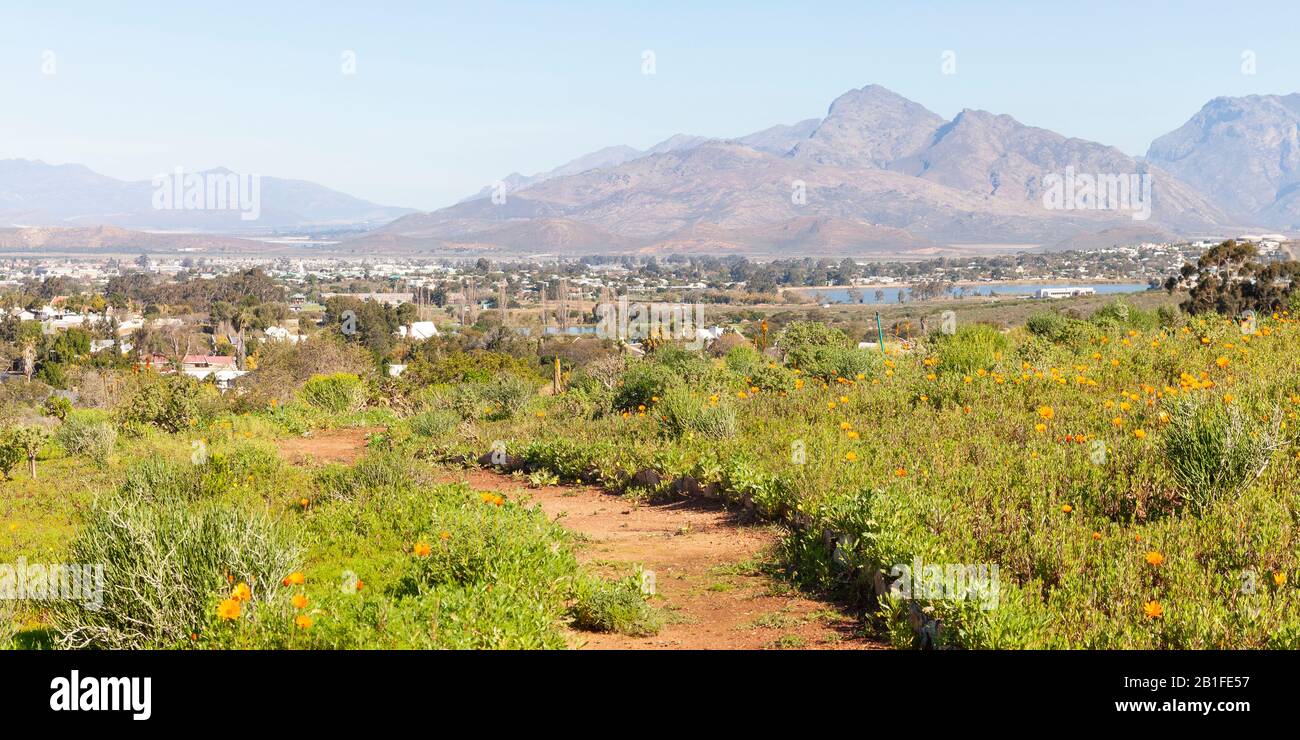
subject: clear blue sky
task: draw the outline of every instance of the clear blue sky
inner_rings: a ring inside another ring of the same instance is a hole
[[[1010,114],[1026,123],[1144,153],[1151,139],[1180,125],[1213,96],[1300,92],[1300,3],[1120,2],[669,2],[281,2],[3,2],[0,9],[0,156],[83,163],[115,178],[145,179],[178,166],[193,170],[216,166],[314,181],[385,204],[435,209],[515,170],[531,174],[603,146],[624,143],[643,148],[676,132],[725,137],[823,114],[831,99],[851,88],[880,83],[948,117],[966,107]],[[343,51],[356,51],[356,75],[341,74]],[[955,51],[956,75],[941,75],[941,54]],[[656,75],[642,75],[642,52],[655,51]],[[1242,53],[1255,54],[1256,74],[1242,74]],[[54,75],[43,74],[44,52],[53,52]]]

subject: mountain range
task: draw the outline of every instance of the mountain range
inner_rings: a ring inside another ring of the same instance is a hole
[[[449,208],[407,216],[358,238],[358,243],[405,251],[449,249],[584,253],[594,251],[839,254],[941,251],[975,244],[1104,246],[1142,237],[1233,235],[1248,228],[1300,229],[1297,130],[1298,97],[1217,98],[1180,130],[1156,140],[1146,158],[1135,158],[1109,146],[1026,125],[1009,116],[968,108],[949,120],[883,87],[872,85],[840,95],[824,116],[728,140],[679,135],[644,151],[625,146],[602,149],[541,174],[506,176],[495,200],[489,188]],[[1047,208],[1053,177],[1071,176],[1130,176],[1135,196],[1150,182],[1149,217],[1137,208]]]
[[[383,225],[413,210],[381,206],[307,181],[266,177],[258,177],[260,209],[256,220],[244,220],[237,209],[155,208],[156,187],[153,181],[125,181],[99,174],[80,164],[51,165],[38,160],[0,159],[0,227],[81,227],[107,225],[130,229],[195,231],[219,233],[240,233],[272,230]],[[203,179],[239,177],[228,169],[220,168],[193,173]],[[251,187],[251,176],[244,181]]]
[[[644,150],[622,145],[601,148],[543,173],[514,174],[452,206],[428,213],[387,208],[303,181],[263,178],[259,230],[353,225],[367,230],[338,246],[352,253],[508,252],[560,254],[698,252],[766,255],[795,253],[838,255],[959,252],[974,245],[1099,246],[1154,238],[1233,236],[1248,230],[1300,231],[1300,94],[1213,99],[1178,130],[1155,139],[1145,157],[1132,157],[1111,146],[1059,134],[987,111],[967,109],[948,119],[876,84],[836,97],[823,118],[772,127],[730,140],[678,134]],[[251,225],[232,213],[151,209],[152,183],[115,181],[78,165],[53,166],[24,160],[0,160],[0,224],[51,226],[106,224],[127,228],[247,232]],[[1116,206],[1078,195],[1088,177],[1115,188],[1118,175],[1131,196]]]

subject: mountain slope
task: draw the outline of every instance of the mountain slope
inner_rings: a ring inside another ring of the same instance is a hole
[[[260,212],[256,220],[243,220],[237,210],[155,209],[153,182],[143,181],[123,181],[96,173],[81,165],[49,165],[39,160],[0,159],[0,226],[55,226],[110,225],[128,228],[216,231],[247,231],[292,227],[382,224],[413,211],[409,209],[384,207],[310,182],[263,176],[259,183]],[[224,177],[235,175],[230,170],[216,169],[193,174],[204,176]]]
[[[1239,218],[1281,228],[1300,228],[1300,142],[1300,94],[1214,98],[1180,128],[1155,140],[1148,151],[1147,159],[1191,184]]]
[[[1054,244],[1072,236],[1135,226],[1132,210],[1049,209],[1042,198],[1049,176],[1063,176],[1071,168],[1081,174],[1151,175],[1151,232],[1207,232],[1221,228],[1231,220],[1177,178],[1101,144],[1065,137],[986,112],[965,110],[951,122],[883,88],[872,85],[837,97],[824,120],[772,128],[732,142],[675,136],[665,150],[612,165],[535,181],[508,195],[504,204],[478,199],[426,214],[410,214],[361,241],[400,236],[429,250],[468,242],[514,248],[520,225],[534,219],[554,219],[593,226],[589,239],[608,241],[608,251],[682,249],[765,252],[773,250],[844,252],[855,248],[912,250],[952,243]],[[541,247],[564,246],[551,237]]]

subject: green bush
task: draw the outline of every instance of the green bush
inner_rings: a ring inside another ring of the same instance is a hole
[[[1096,336],[1097,332],[1093,325],[1081,320],[1067,317],[1052,311],[1044,311],[1032,315],[1027,321],[1026,328],[1033,335],[1057,344],[1068,344],[1075,346]]]
[[[461,421],[460,416],[452,411],[425,411],[409,417],[407,423],[412,433],[420,437],[436,439],[449,435],[455,430]]]
[[[1010,348],[1010,340],[994,327],[983,324],[962,326],[953,335],[943,334],[931,335],[934,346],[934,353],[939,361],[939,370],[969,374],[981,369],[990,369],[995,365],[1001,355]]]
[[[42,404],[41,411],[43,415],[55,418],[63,422],[73,410],[73,405],[69,399],[60,395],[51,395]]]
[[[205,403],[216,390],[189,376],[179,374],[145,380],[135,393],[118,408],[117,419],[120,426],[128,432],[139,433],[145,426],[152,426],[169,433],[175,433],[196,425],[206,412]]]
[[[664,417],[661,429],[670,436],[679,437],[692,432],[711,439],[720,439],[733,436],[736,426],[736,413],[729,403],[713,405],[684,387],[669,389],[657,407],[657,412]]]
[[[570,611],[575,628],[589,631],[610,632],[640,637],[655,635],[661,630],[665,620],[662,612],[649,604],[641,588],[639,577],[635,575],[616,581],[593,578],[582,579],[579,584],[575,601]]]
[[[613,405],[616,410],[634,411],[640,406],[650,407],[656,397],[662,398],[669,388],[680,382],[677,376],[667,367],[654,363],[642,361],[631,364],[621,377],[614,394]]]
[[[793,389],[797,377],[790,369],[779,365],[766,365],[756,369],[749,375],[751,385],[765,392],[787,392]]]
[[[248,584],[253,599],[243,607],[250,610],[275,600],[281,592],[281,580],[299,565],[299,547],[290,531],[264,513],[249,513],[229,506],[194,505],[185,501],[145,500],[128,496],[111,496],[95,502],[68,551],[68,563],[103,564],[103,587],[98,608],[89,600],[51,600],[51,619],[60,648],[134,649],[183,646],[210,621],[215,604],[240,583]]]
[[[488,418],[494,420],[504,420],[513,418],[537,391],[533,382],[511,373],[502,373],[486,381],[463,383],[455,386],[449,391],[446,402],[462,419]]]
[[[742,376],[750,376],[766,364],[763,355],[750,344],[740,344],[728,350],[724,357],[724,362],[727,368],[732,372]]]
[[[847,348],[851,345],[848,336],[842,331],[818,322],[798,321],[790,324],[777,335],[776,345],[786,351],[787,355],[816,347],[834,347]]]
[[[356,375],[348,373],[337,373],[329,375],[315,375],[305,383],[300,392],[303,401],[316,408],[332,413],[349,413],[358,411],[365,405],[367,390],[364,381]]]
[[[1267,426],[1255,421],[1239,408],[1183,398],[1169,405],[1170,421],[1163,435],[1161,449],[1165,461],[1181,489],[1187,504],[1196,512],[1201,512],[1220,499],[1235,499],[1261,472],[1281,443],[1278,432],[1280,419]]]
[[[118,435],[117,429],[103,412],[73,412],[56,431],[56,439],[69,454],[88,457],[101,463],[106,462],[114,449]]]

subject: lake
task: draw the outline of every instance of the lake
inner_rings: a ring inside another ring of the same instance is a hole
[[[1117,294],[1142,292],[1148,289],[1147,283],[1101,283],[1082,282],[1078,283],[1024,283],[976,284],[955,287],[948,292],[953,299],[959,297],[964,288],[966,296],[1001,296],[1034,295],[1037,290],[1045,288],[1073,288],[1086,287],[1093,288],[1097,294]],[[863,304],[897,304],[899,292],[910,295],[910,289],[893,287],[863,287],[858,289]],[[821,303],[850,303],[849,290],[841,288],[800,288],[799,292]],[[877,290],[883,292],[883,300],[876,301]]]

